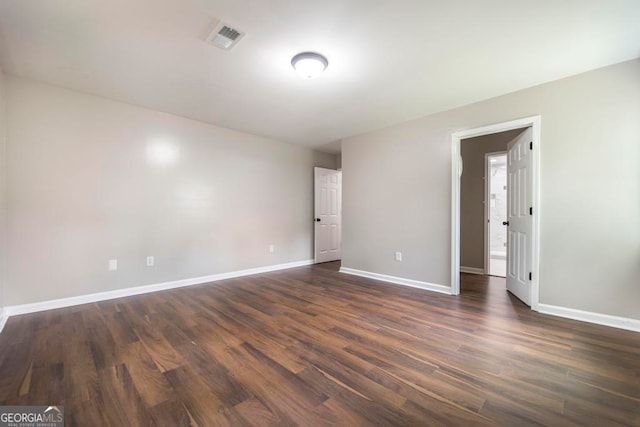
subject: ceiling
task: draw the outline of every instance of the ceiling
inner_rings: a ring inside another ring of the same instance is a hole
[[[437,0],[335,0],[313,1],[285,0],[0,0],[0,64],[6,72],[242,131],[331,152],[339,152],[342,138],[514,91],[640,56],[640,1],[636,0]],[[290,58],[297,53],[310,50],[326,55],[330,64],[324,75],[314,80],[303,80],[291,69]],[[231,51],[223,51],[204,41],[218,19],[247,33]]]

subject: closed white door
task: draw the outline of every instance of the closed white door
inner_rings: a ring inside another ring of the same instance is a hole
[[[341,202],[342,172],[336,170],[314,167],[315,183],[315,215],[314,219],[315,227],[315,262],[319,263],[338,260],[341,258]]]
[[[504,224],[507,228],[507,269],[506,282],[508,290],[527,305],[531,305],[531,284],[532,221],[532,132],[530,127],[508,144],[507,163],[508,182],[507,187],[507,220]]]

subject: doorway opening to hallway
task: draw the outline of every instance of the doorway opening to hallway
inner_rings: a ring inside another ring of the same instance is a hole
[[[501,276],[506,278],[506,289],[532,309],[537,310],[539,295],[538,271],[539,267],[539,189],[540,117],[536,116],[454,133],[452,139],[452,268],[451,292],[455,295],[460,294],[460,273]]]
[[[495,276],[506,277],[507,263],[507,229],[505,223],[507,219],[507,152],[485,153],[486,172],[485,177],[485,213],[486,223],[485,257],[489,258],[485,261],[486,269],[486,274]]]

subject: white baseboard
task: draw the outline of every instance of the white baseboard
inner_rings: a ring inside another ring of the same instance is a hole
[[[339,271],[343,273],[369,278],[386,282],[403,285],[446,294],[451,295],[451,288],[446,286],[409,279],[364,271],[345,267],[341,267]]]
[[[465,273],[481,275],[485,275],[485,271],[481,268],[471,267],[460,266],[460,271],[461,273]]]
[[[538,312],[542,313],[591,323],[618,328],[638,332],[640,332],[640,320],[615,316],[591,312],[545,304],[538,304]]]
[[[161,283],[121,289],[103,292],[32,303],[5,307],[2,319],[6,320],[10,316],[30,313],[100,301],[177,288],[218,281],[233,278],[286,269],[314,264],[314,259],[294,262],[260,267],[237,271],[185,279]],[[4,323],[0,321],[0,333]]]
[[[0,332],[2,331],[7,321],[9,316],[7,313],[6,308],[2,307],[4,308],[0,308]]]

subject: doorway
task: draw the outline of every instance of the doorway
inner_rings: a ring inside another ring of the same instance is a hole
[[[513,194],[508,195],[508,217],[514,219],[512,228],[507,220],[505,225],[509,227],[507,235],[510,262],[507,266],[507,288],[534,310],[538,310],[539,292],[539,282],[538,278],[540,237],[539,233],[540,217],[538,209],[540,205],[540,115],[527,118],[491,125],[452,134],[452,195],[451,294],[458,295],[460,291],[460,188],[462,169],[461,140],[518,129],[530,129],[509,144],[508,162],[513,170],[508,175],[507,181],[515,180],[515,185],[508,184],[506,188],[512,188]],[[509,288],[510,278],[512,286]]]
[[[507,232],[505,223],[507,219],[507,153],[503,152],[485,153],[485,225],[486,229],[485,234],[485,255],[486,259],[485,264],[487,268],[486,273],[493,276],[506,277],[507,260]]]

